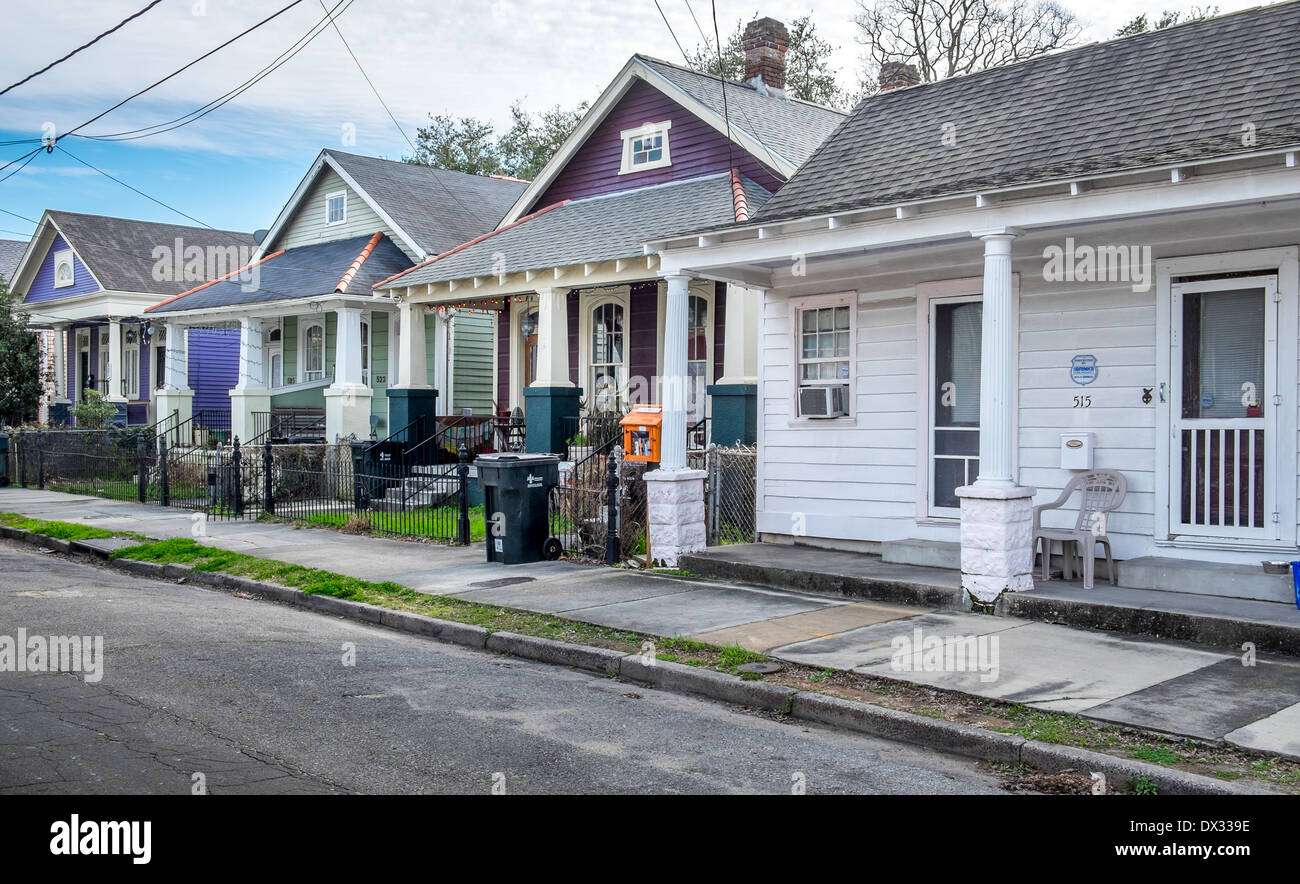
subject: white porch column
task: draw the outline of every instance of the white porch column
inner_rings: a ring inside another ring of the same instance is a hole
[[[660,469],[646,472],[649,544],[649,553],[652,559],[666,567],[675,567],[681,555],[704,549],[707,541],[703,496],[705,471],[686,469],[687,376],[687,333],[690,277],[682,273],[666,276],[667,286],[663,348],[663,414]]]
[[[531,387],[575,387],[569,376],[567,288],[545,287],[537,289],[538,299],[538,351],[536,376]]]
[[[433,347],[434,361],[433,385],[444,398],[444,413],[451,414],[450,386],[448,380],[450,353],[449,319],[445,311],[438,311],[432,315],[434,326],[434,343]]]
[[[232,434],[245,443],[269,428],[269,418],[258,421],[257,413],[268,414],[271,409],[270,391],[266,389],[263,341],[263,323],[260,318],[244,317],[240,319],[240,336],[237,384],[229,393],[231,404]]]
[[[726,293],[725,328],[724,332],[723,375],[715,382],[720,385],[753,385],[757,383],[757,370],[758,318],[761,292],[729,282]]]
[[[359,440],[371,438],[370,422],[372,390],[364,384],[361,361],[361,309],[354,307],[341,307],[336,310],[337,320],[334,381],[324,392],[326,403],[326,437],[331,439],[352,437]]]
[[[412,304],[409,300],[402,300],[399,305],[398,320],[400,327],[398,341],[398,356],[395,388],[404,389],[430,389],[427,378],[426,335],[425,318],[426,312],[423,305]]]
[[[177,428],[192,418],[194,392],[188,385],[188,328],[172,321],[165,325],[164,387],[156,392],[156,413],[158,421],[169,420],[162,428]],[[169,434],[168,445],[187,444],[190,438],[181,438],[182,434]]]
[[[122,389],[122,382],[124,375],[121,317],[109,317],[109,337],[107,391],[106,397],[109,401],[123,403],[127,401]]]
[[[687,356],[687,332],[690,277],[682,273],[666,277],[667,289],[664,326],[662,395],[664,412],[661,436],[662,449],[660,466],[662,470],[677,471],[685,469],[688,365]]]
[[[60,324],[54,326],[52,349],[54,394],[52,398],[52,403],[64,404],[68,403],[66,370],[67,366],[66,343],[68,331],[68,326]]]
[[[1013,369],[1016,350],[1011,245],[1018,231],[1011,227],[996,230],[975,232],[984,242],[984,267],[981,354],[980,457],[979,476],[974,484],[956,490],[961,500],[961,547],[962,583],[973,605],[993,603],[1002,593],[1032,590],[1032,502],[1034,489],[1017,486],[1013,472],[1015,378]]]

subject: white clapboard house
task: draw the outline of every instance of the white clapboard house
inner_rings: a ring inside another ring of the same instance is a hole
[[[1032,506],[1050,502],[1087,467],[1119,471],[1128,485],[1123,504],[1099,525],[1132,577],[1156,588],[1182,588],[1285,600],[1291,579],[1247,580],[1246,565],[1300,558],[1297,531],[1297,259],[1300,237],[1300,3],[1280,4],[1093,45],[948,80],[889,89],[867,99],[751,220],[651,243],[665,270],[761,288],[758,525],[764,540],[824,544],[963,569],[963,584],[977,600],[1031,588]],[[1236,563],[1239,586],[1192,578],[1205,562]],[[1045,525],[1074,526],[1077,499],[1044,517]]]

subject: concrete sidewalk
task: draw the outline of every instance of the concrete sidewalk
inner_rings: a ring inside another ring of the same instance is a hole
[[[407,542],[271,523],[208,520],[202,542],[216,547],[311,566],[374,581],[393,581],[424,592],[554,614],[588,622],[664,636],[688,636],[718,644],[737,644],[785,660],[825,668],[850,669],[1187,736],[1215,740],[1300,757],[1300,660],[1260,654],[1254,666],[1246,666],[1230,644],[1215,648],[1026,620],[942,610],[953,572],[889,566],[888,580],[934,590],[928,604],[901,604],[918,596],[866,600],[766,586],[725,584],[559,562],[512,566],[487,564],[482,543],[467,548]],[[27,489],[0,488],[0,511],[132,531],[154,538],[191,537],[195,523],[188,511]],[[996,636],[995,679],[989,670],[900,672],[891,664],[895,640],[910,639],[923,637],[971,637],[989,651]]]

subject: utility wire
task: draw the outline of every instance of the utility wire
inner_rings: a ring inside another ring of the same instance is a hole
[[[72,134],[98,120],[136,98],[175,77],[179,74],[283,14],[304,0],[292,0],[288,4],[277,11],[169,74],[127,97],[111,107],[68,131],[57,136],[57,140]]]
[[[6,87],[0,91],[1,96],[46,72],[120,29],[131,21],[145,14],[159,4],[163,0],[154,0],[146,6],[123,20],[113,27],[95,37],[91,40],[52,62],[41,69]]]
[[[335,31],[360,72],[377,99],[399,132],[411,148],[414,155],[418,156],[419,150],[394,115],[347,41],[336,22],[331,20]],[[436,173],[432,176],[447,194],[453,199],[468,216],[472,218],[477,217],[479,213],[471,211],[441,179]],[[319,0],[323,8],[325,0]]]
[[[336,14],[342,15],[354,0],[339,0],[332,9],[327,9],[325,17],[317,22],[303,35],[266,66],[237,86],[207,103],[177,118],[135,129],[97,135],[76,134],[77,138],[104,141],[129,141],[165,133],[192,123],[230,102],[259,83],[309,45],[323,30],[330,18],[340,6],[345,7]]]
[[[734,163],[732,157],[732,137],[729,116],[726,82],[723,64],[720,36],[717,20],[716,7],[716,0],[711,0],[712,16],[719,70],[718,76],[723,102],[724,121],[726,129],[728,152],[728,170],[734,169]]]
[[[688,67],[691,66],[690,58],[679,41],[671,24],[667,18],[658,0],[653,0],[658,10],[674,41],[682,55]]]
[[[72,154],[60,145],[57,150],[83,165],[153,202],[202,226],[214,229],[208,224],[156,198],[121,180],[86,161]]]

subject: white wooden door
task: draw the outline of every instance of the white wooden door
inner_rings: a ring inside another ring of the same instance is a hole
[[[1279,387],[1277,334],[1279,305],[1277,276],[1252,276],[1175,284],[1171,288],[1171,338],[1172,360],[1169,498],[1171,533],[1184,536],[1274,540],[1280,538],[1277,492],[1278,414],[1285,397]]]

